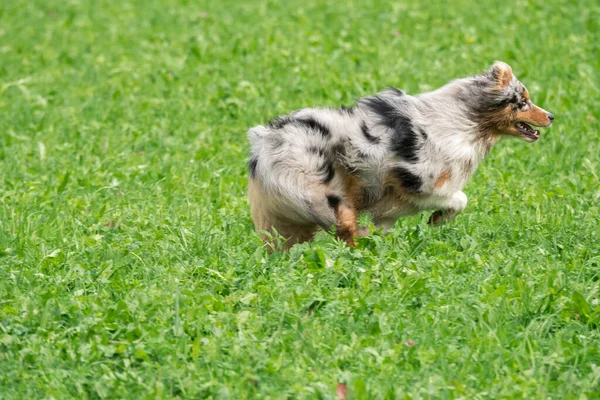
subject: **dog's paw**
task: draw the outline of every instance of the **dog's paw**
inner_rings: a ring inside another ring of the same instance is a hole
[[[428,225],[436,226],[440,225],[445,222],[444,217],[444,212],[441,210],[436,210],[430,217],[428,221]]]
[[[438,210],[433,213],[428,220],[428,224],[433,226],[437,226],[453,221],[458,214],[458,212],[451,210],[445,209],[447,210]]]

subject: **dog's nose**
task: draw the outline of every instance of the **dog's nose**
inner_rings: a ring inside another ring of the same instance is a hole
[[[551,123],[552,121],[553,123],[554,118],[555,118],[553,114],[552,113],[548,113],[548,117]]]

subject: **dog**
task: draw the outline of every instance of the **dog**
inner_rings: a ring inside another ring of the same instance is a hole
[[[514,75],[509,64],[497,61],[485,72],[476,76],[455,80],[437,90],[412,97],[397,88],[389,88],[375,95],[359,99],[352,107],[332,108],[305,108],[274,119],[265,126],[256,126],[247,132],[251,146],[248,193],[252,218],[257,230],[271,250],[289,248],[295,244],[311,240],[319,228],[329,231],[335,226],[335,235],[351,246],[356,245],[355,237],[366,234],[366,229],[357,227],[357,214],[364,212],[370,213],[374,224],[386,232],[393,226],[398,218],[428,210],[433,211],[428,223],[436,225],[453,220],[467,206],[467,197],[463,191],[479,164],[502,137],[516,137],[532,143],[538,140],[540,132],[531,127],[549,127],[555,119],[553,115],[532,103],[528,90]]]

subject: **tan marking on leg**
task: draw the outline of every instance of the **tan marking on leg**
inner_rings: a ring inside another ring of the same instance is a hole
[[[336,236],[346,242],[350,246],[355,246],[356,244],[354,238],[357,234],[357,217],[355,209],[342,202],[336,206],[336,215],[337,219],[336,228]]]
[[[353,207],[360,210],[363,206],[362,192],[364,185],[360,178],[356,176],[348,173],[344,177],[344,181],[345,197],[347,202]]]
[[[451,175],[450,171],[451,170],[447,169],[443,171],[442,172],[437,180],[434,185],[434,189],[439,189],[450,179]]]

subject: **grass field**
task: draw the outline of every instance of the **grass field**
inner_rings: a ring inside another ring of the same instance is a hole
[[[597,1],[453,1],[451,7],[440,2],[327,1],[303,0],[274,1],[8,0],[0,3],[0,399],[69,398],[335,398],[338,382],[348,386],[349,398],[430,399],[587,399],[600,398],[600,5]],[[308,106],[337,106],[392,85],[413,93],[433,89],[454,78],[480,72],[497,59],[507,61],[530,90],[533,101],[556,115],[556,121],[535,145],[513,140],[497,145],[466,189],[470,206],[451,224],[438,229],[427,227],[427,214],[401,220],[387,237],[375,233],[351,249],[327,234],[284,253],[267,254],[253,230],[246,196],[247,128],[286,111]]]

